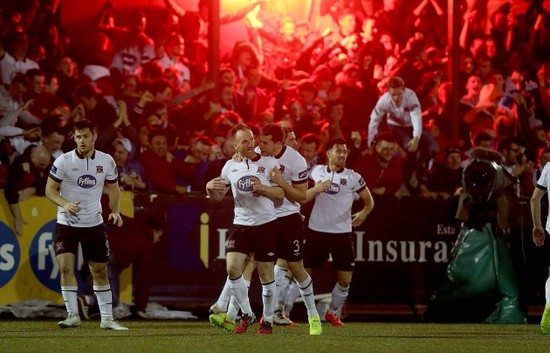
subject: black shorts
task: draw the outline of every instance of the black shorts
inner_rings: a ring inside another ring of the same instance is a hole
[[[338,234],[319,232],[308,229],[304,252],[304,267],[309,268],[318,268],[323,266],[325,262],[329,259],[329,255],[332,255],[333,262],[335,270],[342,271],[353,271],[355,264],[354,260],[355,256],[353,237],[353,233],[342,233]]]
[[[56,224],[56,231],[54,244],[55,254],[71,253],[76,255],[78,252],[78,245],[81,244],[84,261],[89,261],[101,263],[106,263],[109,261],[110,251],[107,235],[103,224],[93,227],[82,228],[76,227],[72,227],[60,224]]]
[[[228,231],[228,235],[226,243],[226,251],[242,253],[247,255],[253,252],[256,261],[265,262],[276,261],[276,252],[277,240],[276,236],[277,232],[276,221],[272,221],[265,224],[256,226],[232,225]]]
[[[303,257],[304,236],[305,238],[303,219],[301,213],[295,213],[290,215],[279,218],[275,221],[278,227],[277,236],[277,257],[292,262],[299,262]]]

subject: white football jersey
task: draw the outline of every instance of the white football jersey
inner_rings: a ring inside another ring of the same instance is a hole
[[[72,202],[80,202],[80,212],[74,216],[66,212],[62,207],[58,207],[57,218],[57,223],[74,227],[91,227],[99,225],[103,223],[101,203],[101,198],[105,181],[113,183],[118,180],[118,176],[116,166],[113,159],[110,155],[96,150],[91,158],[84,157],[74,150],[62,155],[55,160],[51,168],[49,177],[60,183],[60,195],[66,200]]]
[[[254,160],[249,159],[239,162],[232,160],[227,161],[222,170],[221,175],[226,185],[231,187],[235,205],[234,210],[234,224],[250,226],[258,226],[272,221],[277,218],[274,202],[269,198],[262,196],[255,196],[253,193],[252,182],[259,182],[264,185],[273,186],[277,186],[270,179],[269,175],[272,169],[279,166],[275,158],[259,155]]]
[[[318,232],[333,233],[348,233],[352,231],[351,210],[355,193],[359,193],[367,186],[361,175],[350,169],[345,168],[338,172],[334,171],[330,171],[328,166],[324,165],[317,165],[310,171],[310,177],[315,183],[327,180],[332,180],[332,185],[326,191],[317,195],[315,201],[309,221],[309,228]]]
[[[547,191],[548,199],[550,202],[550,193],[548,189],[548,187],[550,184],[550,163],[546,163],[537,182],[537,188],[541,189],[542,190]],[[548,217],[546,221],[546,225],[545,230],[550,233],[550,217]]]
[[[289,146],[283,146],[283,149],[279,155],[275,157],[280,167],[279,168],[286,182],[291,185],[296,184],[307,183],[308,177],[308,169],[306,161],[301,154]],[[277,214],[278,217],[282,217],[299,212],[300,212],[300,204],[297,202],[288,200],[285,196],[283,203],[276,208]]]

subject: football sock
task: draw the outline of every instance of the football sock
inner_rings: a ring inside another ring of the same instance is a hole
[[[240,307],[235,296],[230,295],[232,296],[231,297],[228,308],[227,313],[233,320],[235,322],[237,318],[239,313]],[[245,279],[245,283],[246,283],[248,289],[250,288],[250,284],[251,282]]]
[[[273,323],[273,316],[275,308],[276,294],[277,289],[276,286],[275,281],[273,281],[262,285],[262,290],[263,312],[263,318],[265,322]]]
[[[101,286],[94,285],[93,288],[95,295],[96,295],[102,321],[106,319],[111,320],[113,319],[112,308],[112,294],[111,289],[109,284]]]
[[[297,298],[300,296],[300,291],[298,285],[295,281],[292,281],[289,287],[289,290],[287,295],[285,299],[284,313],[285,315],[289,315]]]
[[[288,281],[286,275],[288,270],[275,264],[274,269],[275,281],[277,289],[277,293],[276,308],[282,308],[284,304],[285,292],[285,286],[288,286]]]
[[[78,314],[77,294],[78,288],[77,286],[62,286],[61,288],[61,292],[63,297],[65,306],[68,314]]]
[[[315,304],[312,278],[308,275],[306,279],[298,284],[300,295],[301,295],[307,310],[308,317],[316,316],[319,315]]]
[[[229,279],[230,283],[231,293],[236,299],[242,311],[242,313],[247,315],[252,316],[252,311],[249,300],[248,295],[248,290],[246,282],[242,275],[235,279]]]
[[[333,289],[332,294],[332,300],[330,306],[329,311],[336,313],[342,308],[346,299],[348,295],[349,286],[347,287],[341,287],[337,282]]]
[[[229,310],[228,307],[231,295],[231,291],[229,282],[229,278],[227,278],[224,284],[224,286],[217,301],[216,302],[217,307],[222,310],[227,311]]]

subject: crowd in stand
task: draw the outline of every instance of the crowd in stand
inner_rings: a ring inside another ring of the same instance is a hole
[[[300,151],[311,167],[323,162],[325,145],[333,138],[346,138],[351,150],[348,165],[361,173],[375,195],[412,196],[449,199],[461,184],[460,171],[473,146],[483,146],[501,151],[506,170],[517,180],[519,195],[530,196],[538,173],[550,154],[548,132],[550,125],[550,64],[550,6],[539,0],[527,2],[521,12],[511,10],[511,4],[504,2],[490,14],[484,1],[464,1],[461,5],[462,20],[460,38],[461,51],[459,137],[453,139],[449,108],[452,86],[448,75],[447,0],[390,1],[321,1],[320,14],[331,24],[322,29],[293,18],[281,0],[254,2],[234,14],[222,14],[220,23],[237,22],[247,29],[248,40],[236,42],[230,54],[223,58],[216,77],[211,80],[207,69],[209,1],[198,0],[198,12],[186,11],[171,0],[166,0],[158,27],[147,26],[147,15],[134,11],[125,18],[117,18],[111,2],[104,3],[87,53],[78,52],[60,23],[62,0],[39,0],[24,2],[5,2],[0,5],[0,64],[2,83],[0,90],[0,188],[9,184],[9,166],[24,158],[32,168],[22,169],[31,175],[37,167],[43,177],[44,166],[32,161],[32,149],[42,144],[54,158],[75,147],[71,134],[73,123],[88,118],[99,128],[97,149],[113,154],[120,174],[120,185],[127,190],[149,190],[177,194],[204,192],[206,182],[219,174],[222,166],[234,151],[228,130],[241,121],[257,129],[268,123],[279,123],[287,132],[288,143]],[[373,110],[392,77],[401,77],[406,87],[416,94],[421,108],[423,136],[428,134],[431,147],[412,153],[398,136],[386,128],[393,114],[389,112],[380,122],[375,135],[369,128]],[[36,194],[44,193],[33,178],[19,177],[10,184],[19,191],[34,187]]]

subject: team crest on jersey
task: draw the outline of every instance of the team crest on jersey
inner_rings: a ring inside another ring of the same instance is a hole
[[[231,249],[235,248],[235,240],[227,240],[226,243],[226,249]]]
[[[285,166],[284,165],[280,165],[279,169],[281,173],[284,173],[285,169]]]
[[[103,166],[96,166],[96,173],[103,173]]]
[[[258,166],[257,173],[261,174],[265,174],[265,167],[263,166]]]
[[[347,185],[347,179],[340,179],[340,185],[345,186]]]

